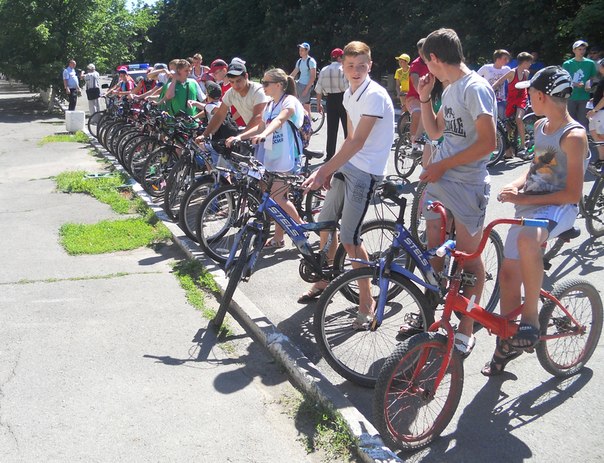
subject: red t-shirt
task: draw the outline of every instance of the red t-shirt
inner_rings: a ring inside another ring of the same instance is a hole
[[[421,77],[429,73],[429,69],[423,60],[419,57],[411,62],[409,73],[412,74],[416,74]],[[406,97],[414,97],[419,99],[419,95],[413,84],[411,77],[409,80],[409,90]]]

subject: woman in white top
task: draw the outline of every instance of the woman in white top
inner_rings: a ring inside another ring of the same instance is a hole
[[[268,172],[293,173],[299,168],[299,160],[302,153],[298,153],[298,146],[302,146],[301,141],[296,142],[297,132],[292,125],[298,128],[302,127],[305,112],[303,107],[296,97],[296,88],[294,80],[281,69],[268,70],[264,75],[262,83],[265,94],[271,98],[264,111],[261,123],[256,127],[244,132],[236,138],[245,140],[250,138],[253,143],[261,144],[260,149],[264,149],[264,164]],[[271,196],[296,222],[301,223],[302,221],[294,205],[287,199],[288,187],[276,179],[273,185]],[[265,248],[278,248],[284,246],[284,230],[277,226],[275,232],[275,236],[267,241]]]

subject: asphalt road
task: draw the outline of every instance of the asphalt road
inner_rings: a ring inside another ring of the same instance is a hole
[[[483,330],[477,336],[477,346],[465,363],[465,384],[460,406],[451,423],[440,438],[424,451],[400,455],[412,461],[503,461],[507,462],[534,461],[562,461],[580,456],[581,461],[601,461],[604,457],[599,441],[604,425],[603,403],[597,399],[603,391],[602,366],[604,338],[588,364],[580,374],[565,380],[554,379],[540,367],[535,355],[524,355],[509,365],[504,375],[488,380],[479,371],[490,358],[496,340]],[[249,282],[240,285],[245,294],[258,306],[279,329],[294,340],[302,350],[366,417],[371,420],[372,390],[360,387],[340,378],[320,356],[312,332],[313,304],[305,306],[297,303],[297,298],[309,286],[298,277],[299,255],[287,238],[286,247],[266,254]],[[585,230],[584,221],[578,218],[577,224],[582,230],[582,235],[566,247],[554,261],[545,283],[546,287],[568,278],[577,277],[585,278],[601,290],[604,247],[604,240],[592,240]],[[529,165],[519,159],[497,165],[491,173],[493,199],[502,186],[524,173]],[[487,220],[514,215],[510,204],[501,204],[492,199],[488,207]],[[312,138],[311,148],[324,149],[326,133],[325,127]],[[420,169],[410,179],[409,190],[413,191]],[[587,194],[592,182],[588,175],[584,189]],[[498,231],[504,238],[507,231],[504,227]],[[391,164],[388,173],[395,173]]]

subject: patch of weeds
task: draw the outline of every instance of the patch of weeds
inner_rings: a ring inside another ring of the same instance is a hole
[[[279,403],[286,408],[288,414],[296,420],[297,425],[306,435],[300,439],[309,453],[319,450],[324,453],[327,461],[353,461],[353,451],[357,446],[357,440],[350,432],[343,418],[338,414],[308,397],[296,391],[295,395],[289,394],[282,396]]]
[[[162,272],[119,272],[111,274],[99,275],[77,277],[61,278],[51,278],[34,280],[26,279],[21,279],[15,282],[2,282],[0,285],[15,285],[13,284],[21,285],[41,283],[53,283],[69,281],[80,281],[99,280],[119,278],[131,275],[140,275],[159,274]]]
[[[89,143],[89,138],[83,131],[78,131],[72,134],[70,133],[64,133],[49,135],[43,138],[37,145],[42,146],[48,143],[61,142],[68,142]]]
[[[169,240],[172,236],[165,226],[155,226],[143,218],[133,218],[124,220],[105,220],[95,224],[80,224],[68,223],[63,225],[59,230],[61,243],[68,253],[72,255],[85,254],[98,254],[129,250]]]
[[[124,214],[138,212],[139,204],[137,201],[131,201],[131,192],[122,190],[127,181],[126,175],[115,172],[105,176],[88,176],[85,171],[69,171],[59,174],[56,178],[57,189],[65,193],[85,193],[110,206],[115,213]]]
[[[181,286],[185,291],[187,300],[192,306],[201,311],[203,317],[209,320],[213,319],[216,314],[215,310],[207,306],[205,298],[206,292],[210,292],[215,295],[219,295],[219,289],[213,277],[203,266],[199,261],[189,259],[176,263],[173,267],[173,271]],[[234,334],[227,321],[225,321],[220,330],[219,336],[226,337]]]

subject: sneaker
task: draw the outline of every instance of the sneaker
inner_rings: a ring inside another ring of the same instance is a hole
[[[469,336],[458,332],[455,335],[455,340],[454,344],[455,348],[460,354],[463,359],[467,358],[471,353],[476,343],[476,339],[474,335]]]

